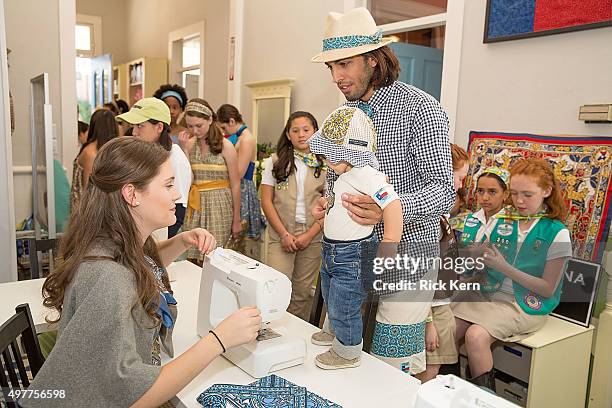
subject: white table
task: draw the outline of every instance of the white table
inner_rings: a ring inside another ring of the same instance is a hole
[[[275,372],[278,375],[338,404],[346,408],[379,406],[390,407],[411,407],[415,405],[416,393],[421,384],[418,380],[363,352],[360,367],[341,370],[322,370],[315,366],[314,359],[316,355],[325,351],[327,347],[317,346],[310,343],[310,335],[319,329],[287,313],[280,322],[294,335],[304,337],[307,345],[307,356],[304,364]],[[173,334],[173,340],[176,357],[200,339],[196,333],[196,325],[201,269],[187,261],[173,263],[168,270],[178,304],[179,314]],[[196,400],[200,393],[215,383],[248,384],[256,380],[227,360],[221,357],[216,359],[187,386],[177,396],[186,407],[200,407]],[[29,302],[35,324],[39,325],[44,324],[44,315],[50,311],[42,306],[41,289],[43,279],[12,283],[0,284],[0,322],[3,322],[13,314],[15,306],[21,303]],[[164,362],[171,360],[165,357]]]

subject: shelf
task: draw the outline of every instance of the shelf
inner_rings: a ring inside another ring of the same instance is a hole
[[[135,83],[130,83],[130,86],[142,86],[143,84],[143,82],[133,82]]]

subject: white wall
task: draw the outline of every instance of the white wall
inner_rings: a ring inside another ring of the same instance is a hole
[[[587,124],[577,119],[580,105],[592,103],[612,103],[612,27],[488,44],[482,43],[486,0],[470,0],[465,2],[465,12],[455,139],[459,145],[466,146],[470,130],[513,132],[524,132],[540,134],[564,134],[612,136],[612,124]]]
[[[3,244],[0,248],[0,259],[4,260],[3,266],[0,270],[0,283],[13,281],[17,280],[17,273],[15,235],[15,230],[13,226],[15,224],[13,200],[12,165],[12,152],[10,122],[8,71],[6,55],[6,36],[4,30],[0,30],[0,197],[4,197],[0,202],[0,240]],[[0,0],[0,28],[5,26],[4,0]]]
[[[9,0],[4,2],[6,25],[7,46],[12,49],[9,59],[10,66],[9,71],[10,88],[14,103],[16,128],[12,138],[12,154],[14,166],[31,166],[31,147],[29,117],[30,91],[30,79],[44,72],[48,72],[50,85],[49,89],[51,102],[53,109],[53,123],[56,124],[57,135],[62,135],[61,116],[61,107],[59,21],[59,0],[47,0],[42,2],[37,0],[25,0],[15,1]],[[31,200],[31,174],[15,175],[14,186],[15,219],[19,222],[30,215],[32,211]],[[76,118],[76,100],[74,108]]]
[[[204,97],[215,109],[226,101],[227,96],[228,70],[229,3],[229,1],[221,0],[129,0],[126,4],[126,30],[128,59],[132,60],[143,56],[150,57],[168,58],[168,34],[183,27],[205,20],[206,30],[205,36],[204,89]]]
[[[310,62],[311,57],[320,52],[326,16],[330,11],[343,12],[344,4],[342,0],[313,1],[305,0],[249,0],[244,2],[244,28],[242,74],[243,83],[294,77],[296,81],[292,91],[291,111],[302,110],[311,112],[320,123],[339,103],[339,94],[325,65]],[[247,124],[251,122],[251,91],[243,86],[240,110]]]
[[[112,53],[113,65],[124,63],[128,61],[128,55],[127,18],[126,14],[127,4],[126,0],[107,0],[103,1],[95,0],[76,0],[76,12],[79,14],[84,14],[102,17],[102,49],[100,54]]]

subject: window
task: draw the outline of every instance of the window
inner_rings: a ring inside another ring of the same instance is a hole
[[[200,62],[200,38],[201,37],[197,36],[192,38],[183,40],[182,65],[183,68],[189,68],[193,66],[199,66]]]
[[[378,26],[382,25],[402,21],[443,13],[447,12],[447,0],[369,0],[369,7],[372,15]]]
[[[93,27],[88,24],[77,24],[75,27],[75,43],[78,56],[85,56],[93,54]]]
[[[77,14],[76,18],[75,33],[75,46],[77,54],[77,57],[92,57],[102,53],[102,42],[101,38],[102,34],[102,21],[101,17],[97,16]]]
[[[205,27],[204,22],[200,22],[173,32],[169,33],[169,82],[181,84],[185,88],[188,98],[198,97],[202,97],[203,93],[203,70],[202,57]]]

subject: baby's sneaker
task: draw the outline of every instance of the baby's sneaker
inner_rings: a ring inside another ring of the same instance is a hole
[[[311,342],[316,345],[323,346],[331,346],[333,341],[335,337],[334,335],[324,331],[319,331],[321,332],[314,333],[311,337]]]
[[[318,367],[329,370],[336,369],[340,369],[356,367],[360,366],[360,357],[352,359],[346,359],[340,356],[332,349],[331,349],[326,352],[316,356],[315,362]]]

